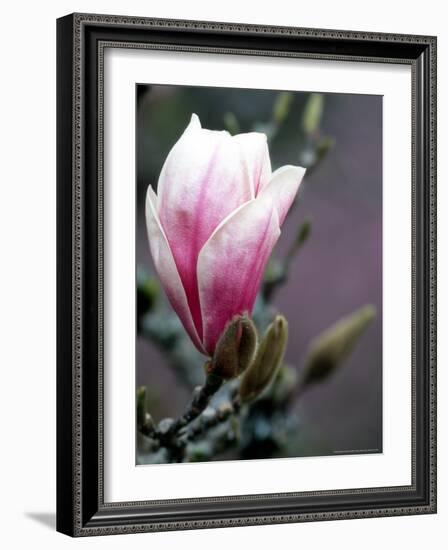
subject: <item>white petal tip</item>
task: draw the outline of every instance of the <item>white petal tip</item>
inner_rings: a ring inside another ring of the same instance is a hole
[[[273,174],[273,179],[275,175],[284,178],[288,178],[289,181],[293,180],[300,185],[305,174],[307,169],[303,167],[291,165],[285,165],[277,169]]]
[[[157,204],[157,196],[154,190],[151,185],[148,185],[148,186],[146,194],[146,201],[147,205],[150,204],[152,204],[155,208]]]
[[[297,166],[299,167],[296,167],[299,172],[301,178],[303,178],[307,170],[308,169],[303,167]]]
[[[199,118],[197,114],[193,113],[191,117],[189,125],[188,124],[188,129],[201,129],[201,123]]]
[[[303,167],[299,166],[289,165],[285,165],[278,170],[295,172],[294,173],[301,179],[303,178],[307,169]]]

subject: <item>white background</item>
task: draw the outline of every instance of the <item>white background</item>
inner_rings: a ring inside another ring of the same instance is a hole
[[[448,327],[447,278],[448,216],[442,214],[448,206],[447,193],[448,163],[443,152],[447,150],[448,98],[447,62],[448,40],[443,3],[434,0],[399,2],[381,0],[365,5],[355,1],[290,2],[279,0],[272,2],[229,0],[225,2],[166,0],[162,2],[103,0],[69,2],[62,0],[56,4],[23,2],[4,5],[2,16],[1,50],[2,54],[1,118],[2,146],[1,176],[2,192],[0,226],[2,260],[1,281],[1,356],[2,378],[0,402],[1,411],[0,470],[1,541],[4,548],[65,548],[72,545],[97,548],[163,548],[237,548],[256,545],[258,549],[271,548],[282,540],[287,547],[386,548],[399,541],[400,546],[411,549],[424,547],[441,548],[448,518],[448,432],[447,428],[448,400],[443,397],[448,388],[446,331]],[[55,488],[55,126],[55,18],[74,11],[212,20],[439,35],[439,307],[439,514],[435,516],[408,517],[246,528],[72,540],[54,532]]]

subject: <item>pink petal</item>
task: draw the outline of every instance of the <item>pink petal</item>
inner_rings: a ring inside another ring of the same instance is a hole
[[[269,198],[255,199],[242,206],[228,217],[217,229],[201,250],[198,262],[198,272],[199,292],[204,330],[203,345],[208,352],[212,354],[217,341],[226,324],[234,315],[246,312],[251,313],[267,261],[280,234],[277,213]]]
[[[186,296],[170,247],[160,223],[156,212],[157,196],[149,185],[146,200],[146,218],[148,238],[151,252],[154,263],[166,294],[173,308],[176,312],[193,342],[197,348],[201,353],[205,353],[196,331],[188,305]]]
[[[294,200],[306,170],[305,168],[286,165],[273,172],[270,182],[261,192],[260,196],[272,198],[271,199],[278,213],[280,225],[281,226]]]
[[[241,148],[243,154],[245,167],[253,192],[253,197],[256,197],[261,190],[269,183],[271,176],[271,165],[266,135],[262,133],[254,132],[236,135],[233,139],[238,143]]]
[[[252,189],[243,169],[244,157],[237,141],[233,139],[228,132],[205,130],[201,128],[198,117],[194,114],[189,125],[166,159],[158,182],[158,214],[167,238],[184,288],[191,313],[199,338],[202,338],[202,324],[197,281],[197,260],[200,250],[221,221],[242,204],[253,197]]]

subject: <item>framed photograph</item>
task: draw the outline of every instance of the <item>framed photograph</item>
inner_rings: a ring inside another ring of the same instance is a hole
[[[433,513],[436,509],[436,37],[83,14],[73,14],[57,20],[58,264],[57,530],[74,536]]]

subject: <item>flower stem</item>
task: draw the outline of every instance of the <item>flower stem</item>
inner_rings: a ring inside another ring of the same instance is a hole
[[[220,407],[212,411],[211,416],[205,416],[201,418],[201,422],[190,427],[186,431],[181,433],[180,437],[187,442],[193,441],[207,433],[211,429],[228,420],[231,416],[239,413],[241,406],[241,402],[238,393],[235,391],[231,401],[223,403]]]
[[[204,385],[197,387],[194,391],[192,399],[184,414],[176,420],[165,419],[159,423],[158,427],[148,431],[145,435],[159,442],[163,446],[171,450],[174,458],[178,461],[182,458],[185,442],[179,441],[178,437],[178,432],[194,420],[205,410],[213,396],[220,388],[225,380],[213,373],[208,373]]]
[[[203,386],[196,388],[189,406],[183,415],[172,424],[168,431],[171,435],[175,435],[181,429],[187,425],[195,419],[205,410],[214,394],[219,390],[223,383],[223,379],[213,373],[209,373]]]

